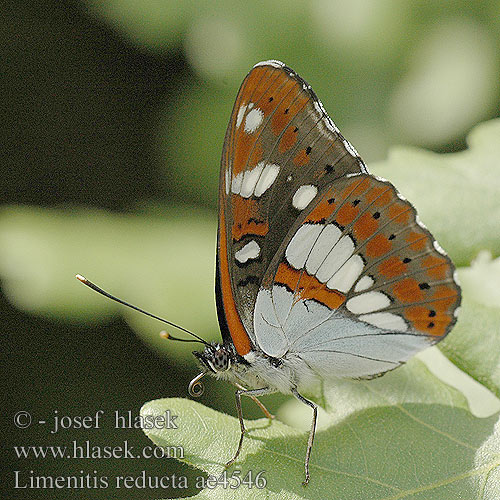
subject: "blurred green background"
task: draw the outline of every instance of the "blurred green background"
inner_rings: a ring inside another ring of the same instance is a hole
[[[208,339],[218,339],[213,290],[218,172],[223,137],[239,84],[255,62],[271,58],[283,60],[311,84],[334,120],[368,163],[385,159],[390,145],[403,144],[424,147],[440,153],[465,149],[465,134],[477,123],[500,116],[500,1],[470,1],[348,0],[277,0],[272,2],[135,0],[23,1],[5,0],[1,28],[2,140],[0,230],[0,313],[4,343],[3,372],[7,437],[5,455],[12,461],[2,485],[13,487],[13,469],[37,474],[67,475],[97,471],[97,475],[136,475],[145,468],[153,476],[182,471],[194,478],[195,472],[166,460],[15,460],[11,446],[26,444],[62,444],[89,439],[99,445],[118,445],[125,439],[138,447],[150,444],[140,430],[113,429],[111,418],[93,431],[69,430],[50,436],[46,426],[35,424],[28,430],[15,429],[11,418],[17,410],[28,410],[37,421],[58,414],[88,415],[102,408],[107,418],[116,410],[138,412],[143,403],[154,398],[186,395],[188,381],[197,373],[190,347],[160,340],[161,324],[113,304],[77,283],[73,274],[82,273],[111,292],[193,330]],[[210,381],[201,402],[234,415],[232,388]],[[191,494],[195,491],[133,489],[116,492],[118,498],[148,498]],[[69,498],[66,490],[33,491],[28,498]],[[109,498],[110,490],[92,490],[91,498]],[[71,498],[88,498],[89,490],[71,492]],[[260,415],[251,404],[244,406],[247,416]],[[269,399],[270,409],[277,408],[284,398]]]

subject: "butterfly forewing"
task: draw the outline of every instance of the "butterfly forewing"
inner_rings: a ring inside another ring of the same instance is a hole
[[[236,100],[226,134],[221,167],[218,263],[219,313],[223,334],[229,331],[240,355],[249,351],[250,344],[245,338],[247,332],[253,340],[253,315],[256,298],[266,270],[292,227],[305,208],[333,181],[347,175],[366,171],[364,164],[350,144],[346,141],[324,111],[321,104],[309,86],[289,68],[276,61],[269,61],[255,66],[243,82]]]
[[[218,313],[224,345],[210,344],[200,357],[212,371],[217,372],[216,353],[223,353],[228,363],[220,366],[231,375],[239,388],[236,396],[241,433],[238,449],[228,465],[234,463],[241,450],[245,428],[241,410],[240,395],[257,396],[278,391],[292,394],[314,410],[305,461],[305,485],[310,480],[309,464],[316,425],[317,406],[299,393],[320,381],[327,381],[337,377],[372,378],[398,367],[416,353],[443,338],[454,325],[461,297],[452,262],[419,220],[415,210],[389,182],[369,174],[362,160],[329,118],[310,86],[289,68],[277,61],[266,61],[255,66],[243,81],[234,106],[226,134],[221,162],[216,292]]]

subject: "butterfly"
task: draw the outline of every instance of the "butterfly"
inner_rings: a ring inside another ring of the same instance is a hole
[[[386,180],[370,174],[353,146],[344,138],[309,85],[281,61],[271,60],[256,64],[241,84],[226,131],[221,162],[219,192],[219,217],[216,274],[216,303],[223,343],[209,343],[184,328],[178,327],[206,346],[202,352],[194,352],[203,370],[188,385],[191,396],[202,393],[201,378],[209,374],[236,385],[236,403],[241,433],[236,452],[226,465],[234,464],[240,454],[246,430],[242,413],[241,396],[250,396],[271,417],[257,396],[278,392],[292,395],[312,409],[311,427],[306,448],[304,485],[310,481],[309,467],[319,407],[302,394],[320,382],[328,384],[339,378],[372,379],[400,366],[414,354],[442,340],[455,324],[462,296],[453,263],[419,219],[414,207]],[[130,307],[78,275],[81,282]]]
[[[443,339],[455,323],[461,296],[452,262],[420,220],[414,208],[388,181],[369,174],[364,162],[329,117],[310,86],[291,69],[279,61],[271,60],[256,64],[243,81],[236,99],[225,137],[220,172],[216,289],[217,309],[223,343],[208,345],[202,353],[195,353],[207,373],[232,381],[242,388],[235,393],[242,436],[235,455],[227,464],[234,463],[240,452],[245,432],[240,400],[243,395],[255,397],[275,392],[291,394],[311,408],[313,414],[305,461],[305,485],[310,479],[309,464],[317,420],[317,405],[300,394],[320,381],[328,382],[338,377],[361,379],[376,377],[399,366],[419,351]]]

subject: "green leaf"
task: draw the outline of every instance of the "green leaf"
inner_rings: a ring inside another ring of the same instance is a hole
[[[114,28],[118,29],[135,42],[140,45],[151,50],[157,50],[164,53],[180,42],[187,23],[193,14],[195,3],[191,0],[178,0],[174,2],[155,0],[144,0],[139,3],[132,0],[86,0],[90,11],[109,22]]]
[[[192,330],[209,339],[217,335],[213,281],[215,254],[216,221],[210,212],[186,207],[158,207],[161,217],[152,214],[118,215],[96,210],[73,209],[61,210],[14,206],[0,209],[0,275],[5,293],[16,306],[32,313],[54,318],[62,317],[75,322],[104,322],[121,314],[147,342],[159,350],[191,359],[192,345],[178,342],[167,342],[159,337],[159,332],[163,327],[161,323],[104,298],[75,280],[75,274],[82,274],[115,295]],[[192,314],[195,306],[197,314]]]
[[[369,167],[372,172],[388,179],[415,205],[421,218],[458,266],[468,265],[481,250],[488,250],[495,256],[500,256],[500,161],[500,118],[477,126],[467,137],[468,149],[462,152],[442,155],[414,148],[403,147],[391,149],[389,159]]]
[[[410,382],[406,390],[395,397],[372,393],[372,402],[361,409],[350,410],[326,428],[317,432],[311,462],[311,481],[306,489],[302,485],[307,434],[279,422],[263,419],[246,422],[248,431],[239,460],[227,472],[228,478],[237,469],[244,477],[250,470],[254,477],[261,471],[267,482],[266,488],[249,490],[243,485],[235,490],[219,488],[205,490],[194,498],[277,498],[281,499],[322,498],[390,500],[462,499],[493,498],[500,490],[500,442],[499,429],[493,430],[499,415],[484,419],[477,418],[461,406],[419,402],[424,391],[415,393]],[[161,415],[168,411],[177,417],[177,430],[156,428],[144,431],[157,446],[181,446],[184,451],[184,461],[217,478],[224,470],[224,463],[234,454],[239,438],[238,420],[186,399],[163,399],[147,403],[141,410],[142,415]],[[419,364],[408,369],[408,376],[421,374],[425,378],[425,369]],[[357,383],[371,393],[369,386],[379,381]],[[335,391],[347,398],[349,393],[344,386]],[[447,392],[453,401],[453,390],[443,387],[438,390]],[[430,393],[436,395],[433,387],[428,387]],[[433,400],[428,394],[424,399]]]
[[[493,260],[487,252],[481,254],[471,267],[459,269],[459,275],[462,285],[463,300],[458,322],[447,338],[437,345],[447,357],[461,369],[500,397],[500,258]]]

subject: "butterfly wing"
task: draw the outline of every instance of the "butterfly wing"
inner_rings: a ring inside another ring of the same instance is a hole
[[[415,210],[389,182],[364,173],[339,178],[325,186],[312,204],[300,214],[267,270],[257,297],[254,319],[257,344],[268,355],[279,358],[286,354],[299,357],[313,371],[324,378],[330,376],[371,377],[397,367],[417,352],[442,339],[452,328],[460,301],[460,289],[454,277],[454,265],[418,218]]]
[[[222,156],[219,195],[219,220],[216,292],[219,320],[224,339],[231,338],[239,355],[247,354],[255,341],[254,328],[254,307],[264,274],[302,210],[327,186],[336,179],[366,171],[364,164],[350,144],[345,140],[328,116],[310,86],[289,68],[276,60],[257,64],[245,78],[239,91],[227,129]]]

